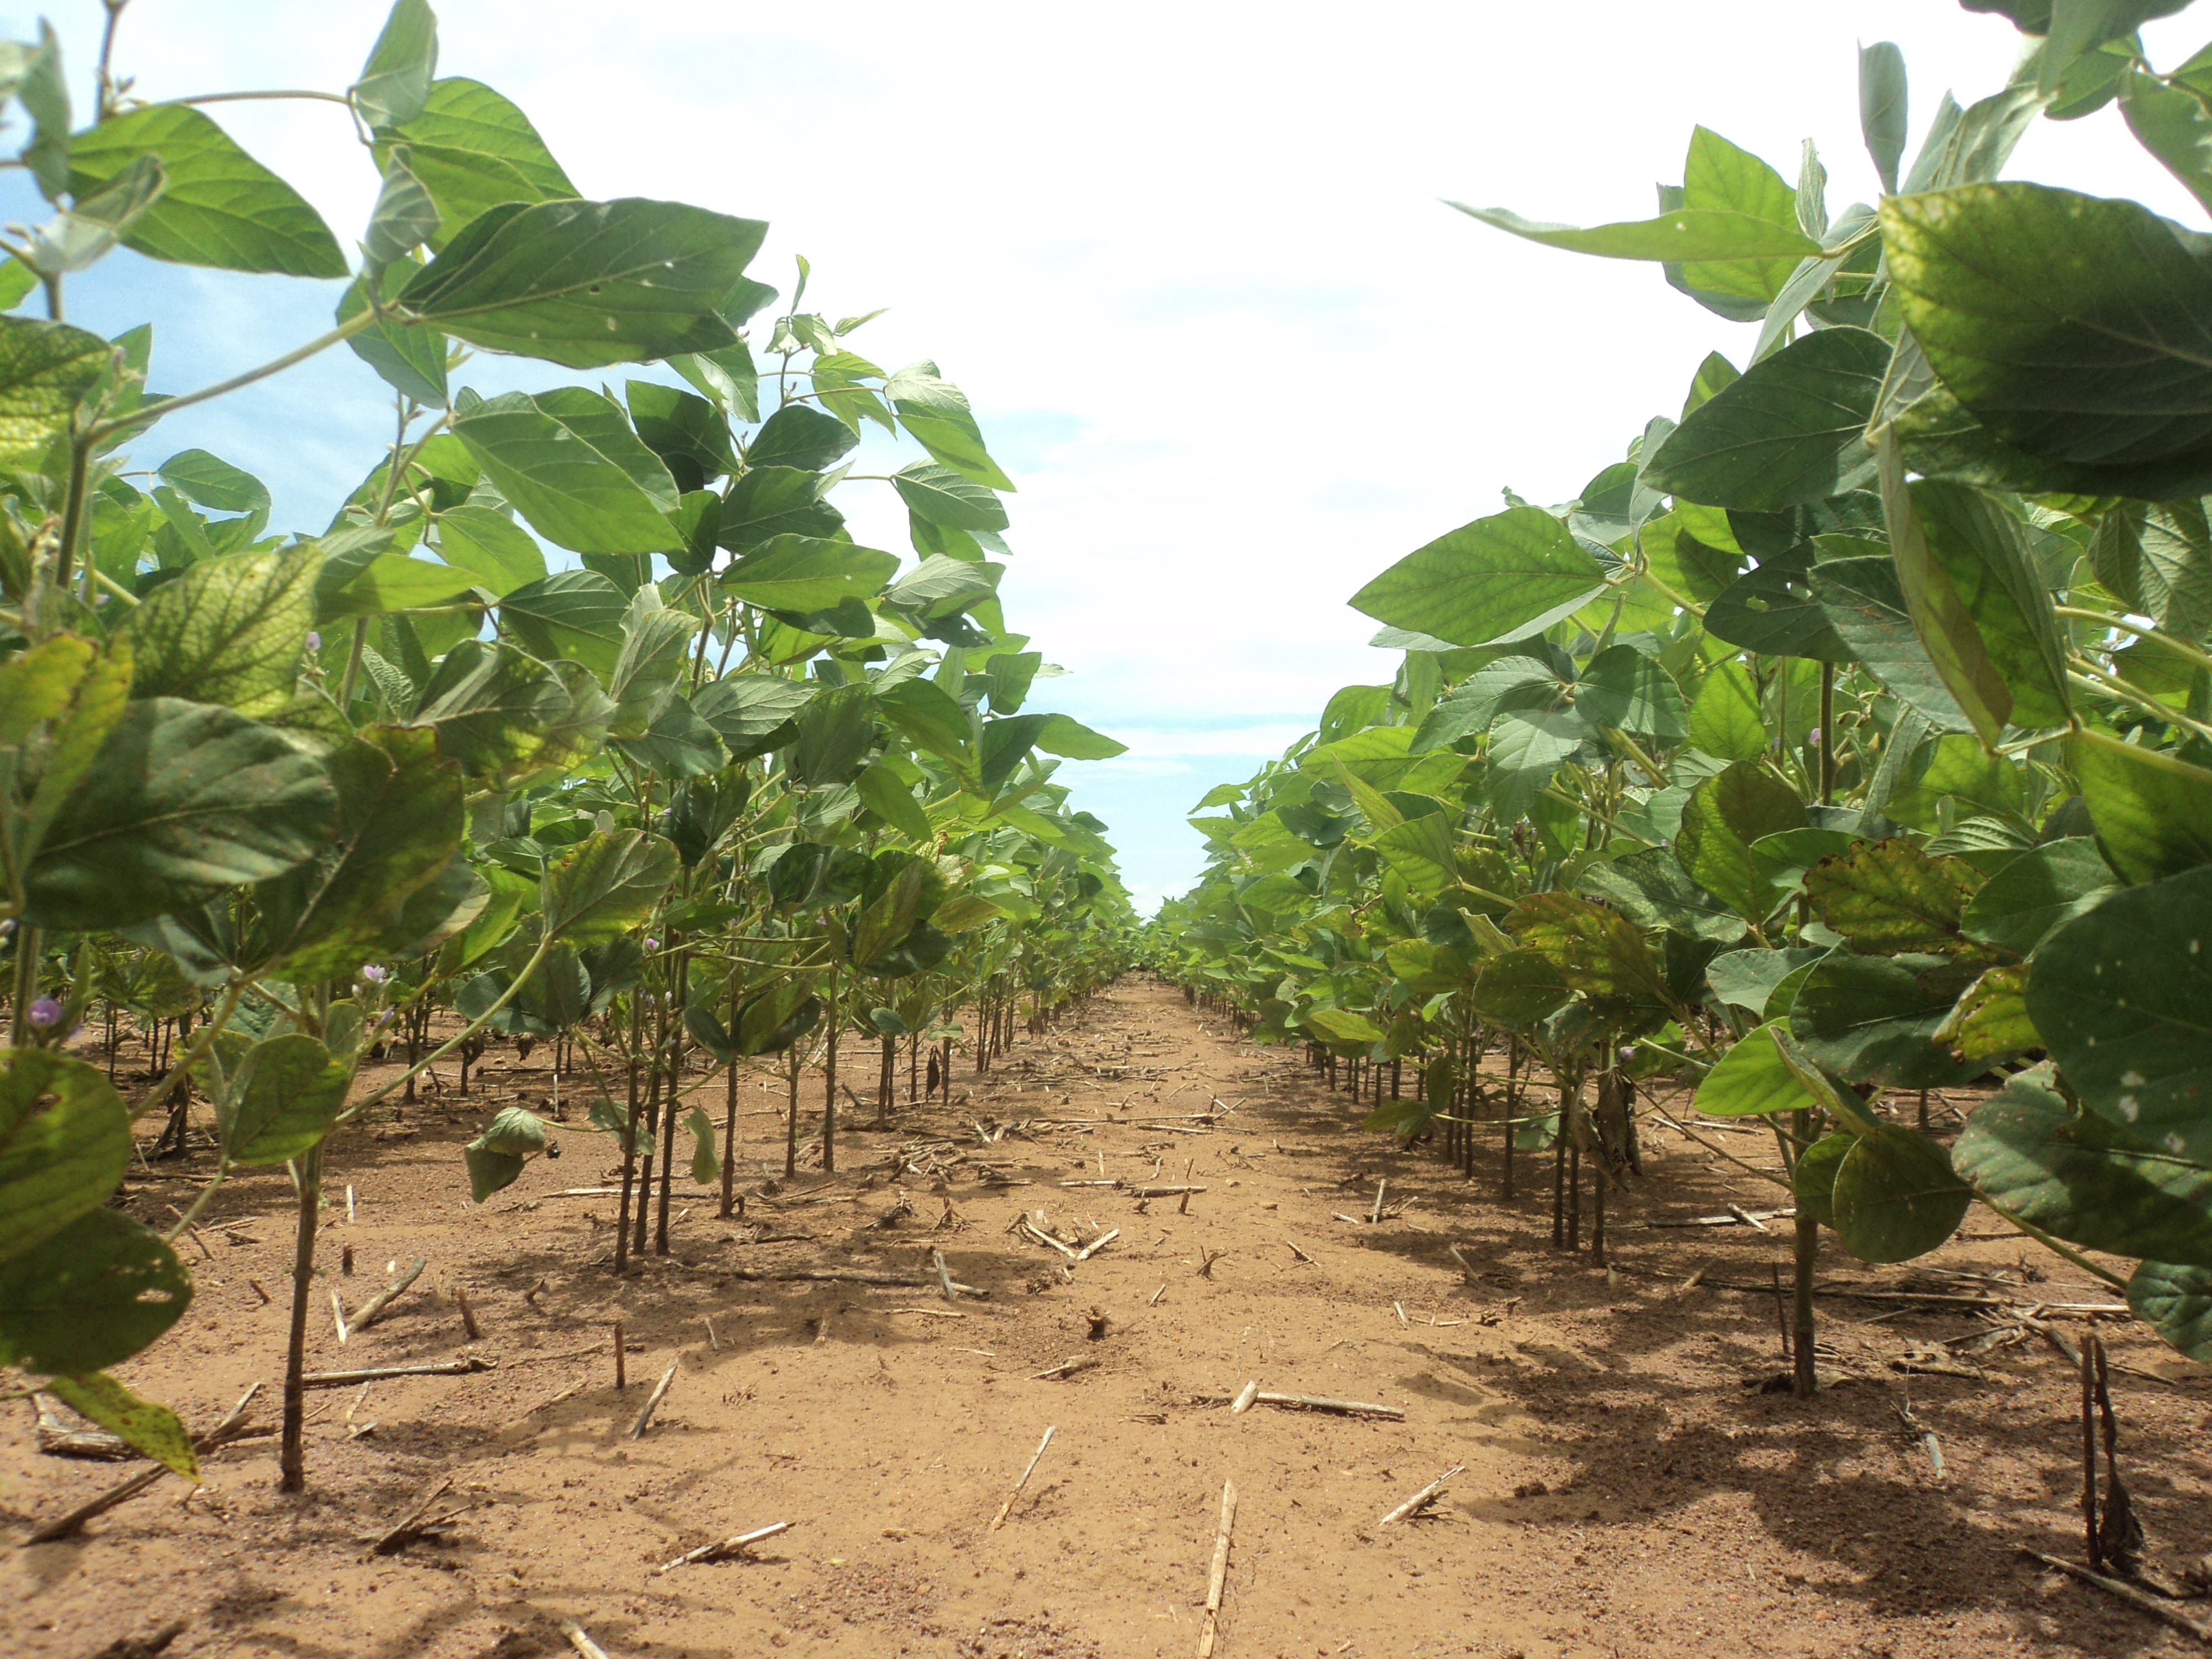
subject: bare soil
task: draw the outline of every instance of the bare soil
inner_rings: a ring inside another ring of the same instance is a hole
[[[64,1543],[0,1550],[0,1650],[14,1659],[83,1659],[184,1620],[169,1654],[501,1659],[568,1652],[557,1620],[573,1617],[615,1659],[772,1653],[1059,1659],[1195,1653],[1224,1480],[1240,1492],[1216,1652],[1229,1659],[1384,1656],[2183,1654],[2195,1644],[2018,1553],[2081,1556],[2075,1375],[2041,1340],[1936,1360],[1981,1376],[1907,1374],[1895,1362],[1996,1328],[1971,1305],[1823,1298],[1823,1360],[1845,1378],[1812,1402],[1759,1389],[1783,1367],[1771,1272],[1788,1269],[1788,1224],[1658,1228],[1650,1223],[1776,1206],[1775,1189],[1668,1131],[1645,1137],[1645,1171],[1610,1204],[1608,1267],[1552,1246],[1549,1157],[1522,1157],[1519,1198],[1503,1204],[1494,1137],[1469,1182],[1428,1146],[1398,1152],[1292,1052],[1253,1047],[1152,980],[1130,977],[977,1075],[961,1061],[951,1106],[901,1107],[890,1130],[840,1127],[837,1174],[783,1182],[780,1084],[746,1083],[741,1222],[679,1174],[672,1250],[620,1282],[608,1270],[615,1199],[560,1194],[607,1184],[609,1141],[578,1129],[484,1207],[470,1203],[459,1149],[500,1103],[545,1101],[547,1054],[493,1050],[465,1101],[448,1092],[335,1143],[311,1337],[312,1370],[489,1358],[494,1370],[313,1394],[307,1495],[280,1496],[272,1438],[215,1454],[200,1489],[168,1479]],[[125,1379],[206,1426],[258,1378],[273,1422],[289,1292],[292,1192],[280,1170],[234,1181],[210,1207],[194,1306]],[[2159,1559],[2172,1567],[2212,1549],[2212,1379],[2124,1320],[2109,1318],[2124,1474]],[[40,1455],[24,1406],[0,1439],[0,1526],[16,1535],[114,1481],[118,1467]],[[2019,1300],[2108,1302],[2109,1291],[1979,1213],[1924,1268],[2012,1277]],[[742,1279],[736,1271],[853,1266],[927,1276],[933,1249],[983,1296],[950,1307],[934,1289]],[[381,1558],[368,1547],[441,1476],[468,1509],[443,1535]],[[417,1254],[431,1265],[386,1321],[338,1346],[326,1291],[356,1308]],[[1403,1407],[1402,1422],[1219,1403],[1245,1384]],[[165,1224],[209,1166],[199,1152],[134,1176],[130,1209]],[[1863,1268],[1831,1249],[1824,1284],[1972,1293],[1983,1281]],[[692,1547],[781,1520],[797,1523],[745,1559],[655,1570]],[[1009,1226],[1035,1212],[1071,1241],[1121,1233],[1081,1264]],[[1462,1466],[1428,1516],[1378,1528],[1383,1514],[1450,1467]],[[1048,1425],[1057,1431],[1001,1530],[988,1526]],[[671,1364],[676,1376],[647,1434],[626,1437],[647,1390]],[[1771,1142],[1707,1126],[1749,1164],[1773,1164]],[[1905,1403],[1940,1443],[1944,1475],[1893,1409]],[[1126,1190],[1145,1181],[1203,1186],[1187,1205]],[[627,1390],[613,1386],[614,1320],[628,1331]],[[464,1288],[484,1332],[469,1344],[453,1295]]]

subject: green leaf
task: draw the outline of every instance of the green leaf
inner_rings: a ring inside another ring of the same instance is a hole
[[[1644,477],[1651,486],[1697,502],[1751,511],[1776,512],[1863,488],[1875,477],[1875,461],[1862,438],[1890,359],[1891,347],[1878,336],[1853,327],[1820,330],[1759,362],[1685,419],[1648,462]]]
[[[1413,820],[1402,821],[1384,829],[1373,839],[1374,850],[1415,895],[1425,900],[1434,900],[1457,885],[1451,830],[1443,816],[1429,813]]]
[[[337,240],[313,208],[288,185],[251,157],[213,120],[194,106],[158,104],[121,112],[74,137],[69,154],[69,188],[79,200],[94,195],[143,156],[158,156],[167,180],[161,194],[133,223],[125,245],[160,259],[228,270],[328,278],[347,276],[348,264]]]
[[[1015,487],[988,454],[965,397],[957,387],[940,377],[936,363],[924,360],[901,369],[885,384],[884,395],[895,410],[900,425],[927,451],[934,460],[975,483],[996,490],[1012,492]]]
[[[1670,747],[1687,736],[1688,718],[1679,688],[1657,660],[1629,645],[1615,645],[1596,654],[1584,666],[1576,687],[1575,708],[1594,728],[1614,729]]]
[[[429,101],[438,51],[436,19],[426,0],[397,0],[350,92],[356,107],[372,128],[400,127],[422,115]]]
[[[827,689],[807,703],[796,717],[799,737],[787,763],[792,780],[811,789],[846,783],[857,775],[875,740],[873,698],[866,684],[854,684]]]
[[[740,1010],[736,1033],[738,1052],[749,1056],[784,1052],[817,1026],[824,1009],[819,999],[810,994],[804,980],[794,978],[781,980],[763,993],[749,1000]]]
[[[1401,940],[1392,943],[1386,950],[1386,959],[1391,972],[1418,996],[1429,996],[1459,990],[1471,982],[1472,974],[1467,961],[1449,946],[1420,940]]]
[[[226,1159],[235,1164],[247,1167],[285,1163],[303,1155],[325,1138],[344,1104],[354,1067],[332,1057],[320,1039],[296,1032],[252,1043],[236,1061],[217,1103],[217,1120]]]
[[[490,507],[465,504],[441,513],[437,519],[438,556],[447,564],[466,574],[476,585],[500,596],[548,575],[544,552],[533,538],[509,518]]]
[[[1715,997],[1724,1004],[1746,1009],[1756,1018],[1765,1018],[1784,983],[1793,977],[1802,978],[1801,970],[1807,969],[1829,954],[1826,947],[1794,947],[1777,950],[1750,948],[1723,953],[1708,964],[1705,976]],[[1786,1006],[1771,1009],[1777,1018],[1787,1012]],[[1785,1000],[1794,1000],[1795,986]]]
[[[643,734],[669,704],[689,663],[689,647],[697,635],[697,620],[688,612],[665,608],[658,587],[642,586],[632,599],[623,619],[622,647],[608,685],[617,708],[610,729],[613,736],[634,738]]]
[[[1791,1176],[1791,1189],[1800,1212],[1832,1229],[1836,1225],[1833,1197],[1836,1177],[1845,1155],[1857,1144],[1857,1137],[1847,1131],[1838,1131],[1824,1136],[1800,1155]]]
[[[1972,729],[1919,640],[1905,604],[1894,560],[1886,555],[1820,558],[1812,566],[1808,579],[1810,593],[1847,650],[1893,695],[1941,730],[1966,732]]]
[[[427,407],[444,408],[448,401],[447,368],[449,342],[434,330],[389,319],[372,323],[347,338],[348,347],[396,392]],[[343,325],[369,308],[366,276],[349,284],[336,309],[336,320]],[[400,259],[375,274],[381,296],[389,302],[411,275],[414,267]]]
[[[1127,745],[1103,733],[1095,731],[1063,714],[1048,714],[1035,739],[1035,746],[1047,753],[1079,760],[1095,761],[1115,758],[1127,752]]]
[[[848,543],[794,535],[778,535],[726,568],[716,580],[726,590],[745,602],[769,610],[814,613],[830,610],[848,599],[864,600],[875,597],[899,567],[896,556]]]
[[[428,189],[407,165],[412,153],[403,146],[394,149],[386,162],[382,184],[362,243],[365,278],[401,261],[434,234],[439,223],[439,211]]]
[[[1383,1040],[1384,1034],[1381,1027],[1364,1014],[1346,1009],[1321,1007],[1310,1010],[1305,1018],[1306,1027],[1325,1042],[1342,1049],[1362,1048]]]
[[[474,80],[454,76],[433,83],[424,110],[398,130],[416,152],[418,168],[439,202],[443,217],[436,244],[441,245],[485,209],[501,201],[531,202],[576,198],[578,192],[523,112],[502,95]]]
[[[434,728],[376,726],[331,754],[327,765],[338,795],[336,831],[310,861],[256,888],[272,963],[281,976],[298,983],[349,979],[366,961],[412,942],[402,922],[408,900],[441,873],[462,846],[465,828],[463,777],[459,763],[441,758]]]
[[[193,1295],[190,1278],[167,1244],[144,1225],[116,1211],[95,1207],[38,1245],[0,1261],[0,1361],[37,1373],[82,1375],[119,1363],[149,1346],[180,1318]]]
[[[278,875],[311,856],[329,830],[336,798],[322,766],[273,730],[222,708],[160,697],[131,702],[103,743],[27,872],[28,917],[35,924],[80,931],[128,926],[210,900],[226,888]]]
[[[2120,891],[2051,932],[2037,948],[2028,985],[2027,1010],[2063,1075],[2085,1104],[2157,1148],[2201,1163],[2212,1158],[2212,952],[2203,949],[2212,908],[2212,867]]]
[[[1907,489],[1902,454],[1894,432],[1885,432],[1881,441],[1881,491],[1900,591],[1917,633],[1942,684],[1985,748],[1994,746],[2012,714],[2013,695],[1951,578],[1948,562],[1934,553],[1935,540],[1919,510],[1923,506],[1952,511],[1954,526],[1971,525],[1980,514],[1991,510],[1985,501],[1954,485],[1923,483]],[[1954,543],[1973,538],[1962,532],[1948,538]]]
[[[2025,994],[2028,969],[2021,966],[1991,968],[1966,989],[1934,1038],[1967,1060],[1985,1061],[2014,1056],[2043,1048],[2042,1041],[2027,1012]]]
[[[132,696],[138,698],[168,696],[224,705],[248,716],[264,717],[284,708],[292,700],[308,631],[316,621],[315,587],[322,561],[313,554],[287,553],[240,554],[200,562],[157,589],[130,617],[126,630],[133,653]]]
[[[709,723],[738,758],[761,752],[760,743],[788,727],[795,738],[793,718],[823,689],[817,683],[787,679],[767,674],[730,675],[707,684],[692,699],[694,709]]]
[[[1467,738],[1487,731],[1501,709],[1533,712],[1558,712],[1568,707],[1568,689],[1553,664],[1516,653],[1489,662],[1437,701],[1424,718],[1413,738],[1409,753],[1421,754],[1449,748]]]
[[[1572,895],[1557,892],[1532,894],[1518,902],[1504,925],[1522,949],[1535,951],[1553,961],[1567,987],[1595,1000],[1633,1006],[1644,1009],[1664,1009],[1669,999],[1669,987],[1635,925],[1621,915]]]
[[[471,1200],[480,1205],[518,1179],[527,1164],[521,1155],[494,1152],[473,1141],[463,1147],[465,1166],[470,1176]]]
[[[1878,1134],[1860,1137],[1838,1165],[1832,1192],[1835,1231],[1846,1249],[1863,1261],[1877,1263],[1903,1262],[1937,1248],[1958,1229],[1972,1201],[1972,1189],[1954,1172],[1949,1154],[1941,1145],[1911,1130],[1885,1125]]]
[[[507,644],[467,640],[454,647],[437,666],[410,716],[415,724],[436,728],[441,753],[457,761],[473,776],[512,781],[545,768],[573,765],[588,757],[603,740],[614,706],[580,665],[548,665]]]
[[[726,420],[704,398],[658,383],[632,380],[626,384],[625,398],[637,438],[663,461],[680,491],[697,490],[710,480],[736,470],[737,462]]]
[[[2166,1341],[2186,1357],[2202,1362],[2212,1359],[2212,1269],[2148,1261],[2140,1263],[2130,1280],[2126,1291],[2130,1307]]]
[[[2090,837],[2069,837],[2046,843],[2009,861],[1975,893],[1961,920],[1966,937],[2025,957],[2053,928],[2088,909],[2118,888],[2118,881]]]
[[[1486,962],[1480,973],[1472,1001],[1477,1012],[1486,1020],[1509,1028],[1525,1030],[1559,1010],[1574,996],[1555,961],[1542,952],[1517,948]]]
[[[721,505],[716,544],[740,554],[750,552],[780,537],[791,536],[809,539],[832,538],[845,523],[842,514],[820,496],[823,482],[820,474],[788,466],[752,466],[732,483]]]
[[[1994,435],[2031,456],[2090,467],[2116,492],[2164,500],[2212,489],[2212,424],[2197,412],[2212,390],[2212,369],[2197,344],[2212,319],[2212,247],[2138,204],[2022,183],[1978,185],[1886,199],[1881,206],[1887,266],[1905,323],[1942,384]],[[2160,394],[2146,401],[2141,387],[2154,380]]]
[[[2129,67],[2117,77],[2120,104],[2128,125],[2138,141],[2203,204],[2212,209],[2212,112],[2197,91],[2179,81],[2172,83]]]
[[[545,1121],[526,1109],[511,1105],[498,1111],[477,1138],[477,1144],[492,1152],[525,1157],[544,1152],[550,1137]]]
[[[2069,761],[2096,829],[2098,844],[2114,870],[2130,883],[2147,882],[2212,862],[2212,773],[2175,757],[2092,728],[2075,732],[2068,744]]]
[[[1713,262],[1797,260],[1819,253],[1819,245],[1792,223],[1784,224],[1739,211],[1710,209],[1675,210],[1649,220],[1611,223],[1586,229],[1529,220],[1503,208],[1478,209],[1455,201],[1449,204],[1488,225],[1550,246],[1607,258],[1705,266]]]
[[[948,467],[933,463],[915,462],[899,470],[891,478],[895,489],[915,517],[932,525],[956,530],[1002,532],[1009,526],[1006,508],[994,491]]]
[[[453,430],[502,494],[547,540],[581,553],[629,554],[678,550],[684,542],[670,516],[678,495],[665,466],[636,437],[617,404],[581,388],[568,388],[535,397],[518,392],[481,401],[456,415]]]
[[[714,1127],[706,1112],[694,1107],[685,1121],[694,1139],[695,1146],[690,1168],[693,1182],[702,1187],[710,1185],[720,1178],[720,1164],[716,1154]]]
[[[735,338],[718,311],[765,235],[766,225],[678,204],[629,198],[606,203],[555,201],[492,206],[468,224],[401,290],[400,303],[417,319],[483,349],[544,359],[577,368],[720,349]]]
[[[100,380],[116,349],[99,336],[63,325],[0,315],[0,464],[12,467],[40,465],[52,441],[64,433],[81,399]]]
[[[1954,1167],[1998,1211],[2069,1242],[2118,1255],[2212,1267],[2212,1166],[2161,1151],[2094,1113],[2076,1113],[2055,1088],[2048,1063],[2012,1077],[1998,1094],[1977,1107],[1953,1150]]]
[[[879,762],[866,766],[855,781],[863,804],[902,834],[926,847],[934,839],[928,815],[908,787],[888,766]]]
[[[1926,480],[1912,486],[1913,504],[1930,552],[1978,634],[1990,665],[2003,680],[2010,700],[2007,717],[2016,726],[2030,728],[2063,724],[2070,718],[2064,651],[2047,590],[2028,559],[2019,522],[1981,493],[1952,483]]]
[[[542,885],[541,903],[548,932],[578,949],[616,939],[647,919],[681,870],[675,847],[660,837],[634,830],[594,832],[566,860],[548,872]]]
[[[1859,50],[1859,103],[1862,133],[1869,156],[1873,160],[1886,193],[1895,193],[1899,181],[1898,170],[1909,133],[1906,70],[1902,52],[1893,42],[1881,41]]]
[[[1765,1115],[1786,1111],[1811,1109],[1819,1103],[1797,1080],[1778,1050],[1770,1025],[1761,1025],[1735,1043],[1698,1085],[1693,1103],[1698,1113],[1720,1116]]]
[[[15,1256],[54,1236],[104,1200],[118,1187],[129,1166],[133,1151],[130,1115],[118,1094],[96,1068],[50,1050],[13,1048],[0,1055],[0,1261]]]
[[[666,358],[667,364],[720,406],[745,422],[758,421],[758,374],[747,345],[741,337],[733,343],[711,353],[677,354]],[[732,320],[732,314],[726,309],[725,320]]]
[[[946,763],[965,783],[974,784],[977,779],[974,718],[945,690],[926,680],[910,680],[878,695],[878,711],[919,748]]]
[[[747,447],[745,459],[748,466],[790,468],[816,473],[830,467],[854,447],[858,441],[850,428],[833,416],[804,404],[787,404],[770,416]]]
[[[1957,1060],[1934,1039],[1972,974],[1932,957],[1863,957],[1838,951],[1810,969],[1789,1011],[1788,1032],[1812,1061],[1852,1083],[1910,1088],[1954,1086],[1984,1070],[1981,1062]]]
[[[1704,619],[1707,631],[1725,642],[1761,653],[1840,663],[1850,660],[1850,648],[1834,630],[1810,583],[1814,566],[1809,549],[1772,556],[1740,577],[1708,606]]]
[[[1592,863],[1581,875],[1580,887],[1612,904],[1638,926],[1650,929],[1670,929],[1696,939],[1729,944],[1741,938],[1746,929],[1742,919],[1691,879],[1668,849],[1656,847],[1623,858]]]
[[[3,669],[9,719],[21,723],[18,743],[41,720],[53,721],[46,739],[44,774],[38,778],[29,805],[15,830],[15,857],[19,865],[31,862],[49,831],[103,752],[103,746],[127,708],[132,665],[128,640],[116,640],[103,654],[93,655],[88,643],[69,635],[52,635]]]
[[[40,275],[56,277],[86,268],[108,254],[158,200],[167,183],[160,159],[148,154],[130,163],[95,194],[76,201],[46,225],[31,229],[26,252]]]
[[[325,623],[347,617],[383,615],[443,606],[470,596],[477,584],[471,574],[447,565],[383,552],[358,565],[326,562],[319,575],[315,595],[317,619]]]
[[[1790,183],[1768,164],[1702,125],[1694,129],[1686,160],[1681,206],[1686,210],[1740,212],[1783,228],[1797,228],[1796,196]],[[1692,291],[1771,301],[1782,293],[1802,258],[1818,252],[1817,245],[1792,258],[1753,261],[1680,261],[1682,285]]]
[[[934,866],[917,857],[902,864],[884,890],[862,907],[853,931],[850,951],[854,964],[865,972],[878,971],[881,966],[896,966],[884,960],[914,932],[942,896],[942,884],[935,879]]]
[[[1739,761],[1697,785],[1686,805],[1674,853],[1687,875],[1751,923],[1761,922],[1781,896],[1759,867],[1750,844],[1763,836],[1803,825],[1804,806],[1792,790],[1753,761]]]
[[[1601,585],[1604,571],[1558,519],[1534,507],[1516,507],[1462,526],[1409,555],[1367,584],[1350,601],[1354,609],[1385,623],[1466,646],[1484,645],[1524,629],[1561,605],[1577,609]]]
[[[83,1375],[55,1376],[47,1380],[43,1389],[82,1417],[114,1433],[126,1443],[190,1481],[198,1482],[201,1477],[191,1434],[170,1407],[140,1399],[110,1375],[96,1370]]]
[[[70,104],[58,40],[50,24],[41,19],[38,47],[15,46],[7,90],[17,97],[34,124],[33,139],[24,147],[21,158],[48,202],[58,201],[67,187],[72,136]]]
[[[2105,513],[2088,550],[2099,580],[2134,611],[2150,616],[2165,628],[2195,640],[2212,632],[2212,528],[2201,500],[2161,503],[2122,502]]]
[[[1843,936],[1853,951],[1868,956],[1924,952],[1958,956],[1977,954],[1975,944],[1962,935],[1962,919],[1966,905],[1983,882],[1982,875],[1960,860],[1934,858],[1900,836],[1882,841],[1856,842],[1844,856],[1823,858],[1806,873],[1805,893],[1825,925]]]
[[[1738,657],[1729,657],[1711,669],[1701,681],[1687,715],[1686,736],[1691,745],[1721,760],[1753,761],[1765,752],[1769,742],[1759,704],[1759,688],[1749,665]]]
[[[628,602],[620,588],[596,570],[559,570],[507,593],[500,605],[501,623],[539,657],[549,659],[570,659],[588,667],[596,676],[611,677],[619,659]]]

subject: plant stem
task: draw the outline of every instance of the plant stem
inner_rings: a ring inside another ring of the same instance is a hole
[[[2069,678],[2079,687],[2129,704],[2166,722],[2183,726],[2208,740],[2212,740],[2212,727],[2137,691],[2078,655],[2069,659]]]
[[[2001,1218],[2057,1255],[2113,1288],[2124,1292],[2128,1285],[2128,1280],[2089,1260],[2079,1251],[2031,1224],[1983,1198],[1980,1201]]]
[[[2202,668],[2212,672],[2212,654],[2156,627],[2138,624],[2124,617],[2089,609],[2064,605],[2053,605],[2053,611],[2056,616],[2095,622],[2109,629],[2119,630],[2157,644]]]
[[[1817,1393],[1814,1292],[1814,1275],[1819,1249],[1819,1224],[1805,1204],[1799,1204],[1794,1222],[1792,1350],[1794,1366],[1793,1382],[1796,1397],[1809,1400]],[[1812,1113],[1802,1109],[1792,1113],[1792,1130],[1801,1146],[1810,1143]]]
[[[96,72],[96,106],[94,125],[103,124],[113,112],[116,88],[112,72],[113,48],[120,16],[130,0],[104,0],[106,17]]]
[[[293,1165],[298,1188],[298,1213],[293,1272],[294,1291],[288,1340],[280,1460],[280,1491],[296,1493],[305,1489],[304,1447],[304,1362],[305,1336],[319,1217],[324,1146],[319,1142]]]
[[[81,436],[72,443],[68,482],[53,584],[55,591],[65,591],[70,584],[78,538],[81,534],[86,511],[91,443],[88,438]]]
[[[353,101],[346,95],[310,89],[275,89],[200,94],[164,100],[165,105],[197,106],[226,102],[301,100],[332,102],[351,108]]]

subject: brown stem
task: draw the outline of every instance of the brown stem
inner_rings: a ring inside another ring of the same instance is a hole
[[[739,1086],[739,1069],[734,1054],[728,1062],[726,1081],[726,1118],[720,1216],[726,1219],[732,1217],[734,1208],[735,1148]],[[734,1043],[738,1019],[739,994],[738,976],[732,974],[729,1003],[728,1028]]]
[[[1809,1399],[1817,1392],[1814,1297],[1814,1273],[1819,1249],[1819,1222],[1808,1212],[1809,1206],[1800,1206],[1794,1224],[1793,1385],[1796,1398]],[[1792,1114],[1792,1129],[1799,1146],[1811,1144],[1810,1111],[1800,1110]]]
[[[305,1339],[313,1276],[322,1175],[323,1146],[319,1143],[295,1164],[298,1194],[292,1300],[288,1340],[280,1457],[280,1492],[298,1492],[305,1490],[304,1443],[305,1410]]]

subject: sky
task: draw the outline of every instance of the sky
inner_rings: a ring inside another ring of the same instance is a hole
[[[1516,493],[1566,501],[1657,413],[1672,413],[1707,350],[1745,360],[1756,330],[1706,314],[1643,265],[1579,258],[1515,240],[1452,211],[1448,198],[1577,224],[1649,216],[1700,121],[1795,177],[1808,136],[1829,169],[1832,213],[1877,191],[1856,127],[1856,46],[1893,39],[1909,64],[1913,146],[1947,87],[1966,103],[2001,86],[2019,47],[2009,23],[1938,0],[1869,0],[1844,8],[1721,0],[1542,7],[1375,0],[1359,8],[1138,0],[1111,9],[989,3],[761,8],[572,0],[442,0],[441,72],[483,79],[522,105],[584,194],[677,198],[770,222],[752,273],[788,292],[795,254],[812,263],[810,301],[834,316],[890,307],[850,344],[888,369],[927,356],[969,393],[994,453],[1015,481],[1006,614],[1067,677],[1039,682],[1031,706],[1060,708],[1130,744],[1120,760],[1063,766],[1079,805],[1105,818],[1140,908],[1188,888],[1203,861],[1187,811],[1215,783],[1245,777],[1309,727],[1338,685],[1388,681],[1397,664],[1345,600],[1380,568]],[[343,349],[154,429],[137,459],[206,447],[271,485],[277,528],[319,529],[388,442],[390,394]],[[383,21],[379,0],[131,0],[114,59],[145,99],[247,88],[344,88]],[[70,284],[70,320],[110,333],[151,320],[155,389],[179,392],[260,362],[327,328],[338,284],[188,270],[120,253]],[[377,180],[337,106],[296,101],[219,105],[212,113],[314,204],[348,247],[365,225]],[[2106,112],[2031,130],[2008,174],[2139,200],[2195,227],[2203,213]],[[79,110],[87,109],[102,10],[96,0],[52,5]],[[903,514],[884,486],[851,485],[837,496],[861,542],[905,551]],[[485,392],[625,379],[479,356],[460,379]],[[2212,25],[2212,6],[2145,31],[2153,62],[2178,64]],[[0,174],[0,222],[44,216],[22,173]],[[37,15],[0,0],[0,29],[33,39]]]

